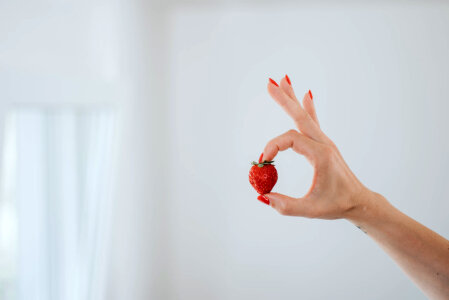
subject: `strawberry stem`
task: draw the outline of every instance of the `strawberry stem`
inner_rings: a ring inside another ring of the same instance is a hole
[[[253,161],[252,164],[252,165],[256,165],[261,168],[262,167],[266,165],[270,165],[275,161],[266,161],[265,159],[265,161],[257,163],[258,162]]]

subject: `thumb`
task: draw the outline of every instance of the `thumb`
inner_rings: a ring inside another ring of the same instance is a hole
[[[307,200],[304,198],[295,198],[287,196],[282,194],[276,193],[270,193],[263,195],[269,199],[270,205],[280,213],[280,214],[288,216],[299,216],[308,217],[312,216],[313,208],[309,200]]]

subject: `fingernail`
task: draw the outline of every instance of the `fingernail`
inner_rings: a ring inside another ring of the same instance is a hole
[[[289,77],[287,76],[289,75],[285,75],[285,77],[289,85],[291,86],[291,82]]]
[[[263,195],[259,195],[257,198],[258,200],[267,205],[270,205],[270,202],[268,198]]]
[[[308,91],[308,92],[311,99],[312,100],[313,100],[313,96],[311,90]]]
[[[259,161],[257,162],[261,163],[263,158],[263,153],[262,153],[259,158]]]
[[[279,87],[279,85],[275,82],[277,81],[272,80],[274,79],[269,78],[269,81],[276,86]]]

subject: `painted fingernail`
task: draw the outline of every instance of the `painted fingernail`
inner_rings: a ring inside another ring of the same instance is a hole
[[[285,77],[289,85],[291,86],[291,82],[289,77],[287,76],[289,75],[285,75]]]
[[[276,86],[279,87],[279,85],[275,82],[277,81],[272,80],[274,79],[269,78],[269,81]]]
[[[312,100],[313,100],[313,96],[311,90],[308,91],[308,92],[311,99]]]
[[[259,161],[257,162],[261,163],[263,158],[263,153],[262,153],[259,158]]]
[[[268,198],[263,195],[259,195],[257,198],[258,200],[267,205],[270,205],[270,202]]]

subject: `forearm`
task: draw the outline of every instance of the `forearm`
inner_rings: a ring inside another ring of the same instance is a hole
[[[449,241],[401,212],[393,206],[381,195],[371,192],[367,192],[364,196],[363,202],[350,213],[347,219],[356,225],[380,245],[398,264],[424,292],[430,299],[449,299]]]

